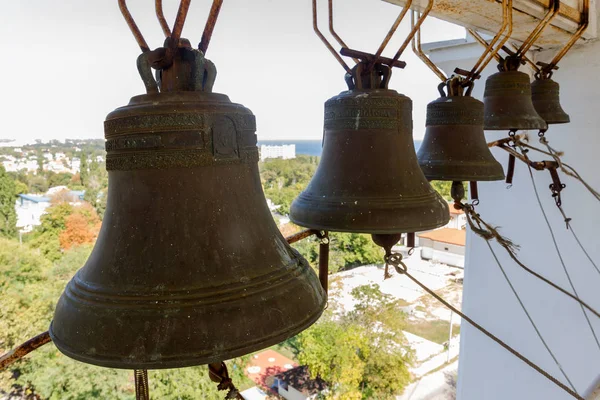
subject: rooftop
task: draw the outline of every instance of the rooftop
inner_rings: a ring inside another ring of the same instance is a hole
[[[273,350],[269,349],[262,352],[252,355],[250,362],[245,371],[246,376],[253,380],[256,384],[268,387],[265,380],[269,377],[294,368],[299,365],[292,360]]]
[[[456,245],[465,246],[466,242],[466,231],[464,230],[445,228],[443,228],[420,234],[419,233],[419,238],[429,239],[434,241]]]
[[[306,396],[310,396],[318,393],[326,389],[327,387],[326,383],[321,378],[312,379],[307,366],[300,366],[277,375],[276,378],[288,384],[288,385],[301,392]]]

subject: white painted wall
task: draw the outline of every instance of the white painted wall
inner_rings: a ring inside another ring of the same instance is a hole
[[[580,394],[589,394],[600,373],[600,350],[595,343],[579,306],[574,302],[518,268],[496,244],[495,250],[545,339]],[[554,147],[565,152],[564,161],[575,167],[592,186],[600,188],[599,160],[600,156],[600,41],[573,50],[562,62],[554,77],[561,85],[561,103],[571,117],[571,124],[551,127],[547,135]],[[564,377],[542,345],[506,283],[483,240],[469,232],[467,238],[467,250],[464,286],[463,311],[524,355],[565,383]],[[564,400],[573,398],[468,324],[463,323],[461,333],[461,348],[459,368],[458,400],[483,400],[526,399]],[[501,232],[521,246],[519,256],[528,266],[568,289],[568,282],[559,262],[534,194],[526,166],[517,162],[514,184],[509,190],[504,182],[479,183],[480,204],[478,210],[488,222],[501,226]],[[567,231],[547,187],[551,182],[547,172],[535,172],[535,179],[567,265],[580,296],[596,309],[600,309],[600,276],[579,249],[571,234]],[[563,206],[568,215],[573,218],[572,225],[593,259],[600,265],[600,205],[577,181],[563,176],[567,187],[563,193]],[[450,72],[456,67],[468,69],[482,51],[480,46],[473,44],[430,52],[432,57],[445,71]],[[476,85],[474,96],[482,100],[485,78],[496,71],[493,64]],[[488,141],[505,137],[505,132],[486,132]],[[506,165],[507,154],[495,149],[494,155]],[[600,320],[590,315],[594,327],[600,335]],[[547,60],[552,54],[539,54],[537,60]],[[536,133],[532,132],[532,138],[537,145]]]

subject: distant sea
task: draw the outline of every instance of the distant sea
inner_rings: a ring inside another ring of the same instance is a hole
[[[321,156],[322,148],[322,140],[288,140],[290,141],[282,140],[266,140],[262,141],[258,141],[258,146],[265,145],[272,145],[270,146],[279,145],[277,146],[295,144],[296,148],[296,154],[298,155]],[[414,140],[415,150],[418,150],[421,144],[421,140]]]

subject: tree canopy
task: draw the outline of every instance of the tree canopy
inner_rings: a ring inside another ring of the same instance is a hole
[[[0,236],[10,237],[14,237],[17,232],[16,225],[17,219],[15,207],[17,188],[14,179],[7,173],[2,165],[0,165]]]
[[[319,377],[327,382],[329,387],[328,399],[388,399],[399,393],[408,384],[410,377],[408,367],[412,361],[413,354],[406,344],[402,331],[405,317],[392,297],[381,292],[378,285],[365,285],[351,291],[357,302],[355,309],[347,313],[341,312],[332,304],[317,323],[297,336],[293,343],[300,363],[308,365],[311,374]]]

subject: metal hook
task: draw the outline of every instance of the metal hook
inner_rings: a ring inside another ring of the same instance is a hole
[[[141,32],[137,26],[132,16],[127,7],[125,0],[118,0],[118,4],[121,12],[124,18],[136,40],[142,52],[146,52],[151,51],[147,44]]]
[[[222,6],[223,0],[213,0],[213,2],[205,26],[201,40],[197,48],[204,54],[207,52],[215,25]]]
[[[349,67],[344,61],[339,54],[338,54],[330,43],[321,32],[318,27],[317,0],[312,0],[313,20],[313,29],[316,34],[319,38],[340,64],[346,71],[347,73],[351,73],[351,69]]]
[[[513,0],[502,0],[503,14],[503,20],[499,31],[489,43],[484,51],[468,75],[466,81],[472,81],[481,74],[481,73],[493,58],[498,57],[498,52],[510,37],[512,33],[513,25],[512,13],[513,11]],[[504,38],[500,41],[500,37],[508,28],[508,30]],[[469,29],[470,34],[474,34],[473,30]],[[500,43],[494,48],[499,39]],[[476,35],[472,35],[477,39]]]
[[[531,33],[528,38],[524,41],[517,51],[516,56],[519,57],[527,52],[537,40],[543,31],[554,17],[558,14],[560,7],[560,0],[550,0],[549,10],[544,17],[536,27]]]
[[[434,0],[429,0],[427,6],[421,15],[416,24],[412,28],[410,32],[401,46],[395,55],[393,59],[394,62],[398,60],[416,33],[419,29],[421,25],[427,17],[433,7]]]
[[[387,46],[392,37],[395,33],[399,25],[407,13],[410,9],[413,0],[408,0],[398,16],[390,29],[388,33],[382,42],[375,54],[374,62],[372,64],[374,65],[379,59],[384,50]]]
[[[337,33],[334,28],[333,19],[333,0],[328,0],[329,22],[329,31],[331,34],[342,47],[343,48],[348,48],[347,44],[345,43]],[[360,61],[356,58],[353,58],[354,62],[357,63]]]
[[[567,43],[555,56],[549,64],[538,63],[538,65],[541,65],[544,72],[548,73],[555,69],[558,63],[578,40],[579,40],[587,28],[589,24],[589,16],[590,0],[583,0],[583,6],[579,28],[578,29]]]
[[[163,8],[162,0],[155,0],[155,10],[157,18],[165,36],[166,37],[170,37],[171,35],[171,31],[169,26],[166,20],[164,15]]]
[[[171,36],[172,42],[172,46],[177,47],[181,36],[182,31],[187,15],[189,7],[191,0],[181,0],[172,32]]]
[[[413,37],[411,41],[412,49],[415,54],[444,82],[448,79],[446,75],[423,53],[421,46],[421,29],[419,28],[416,33]],[[411,15],[411,28],[414,28],[415,24],[415,15],[419,15],[418,11],[412,10]]]

